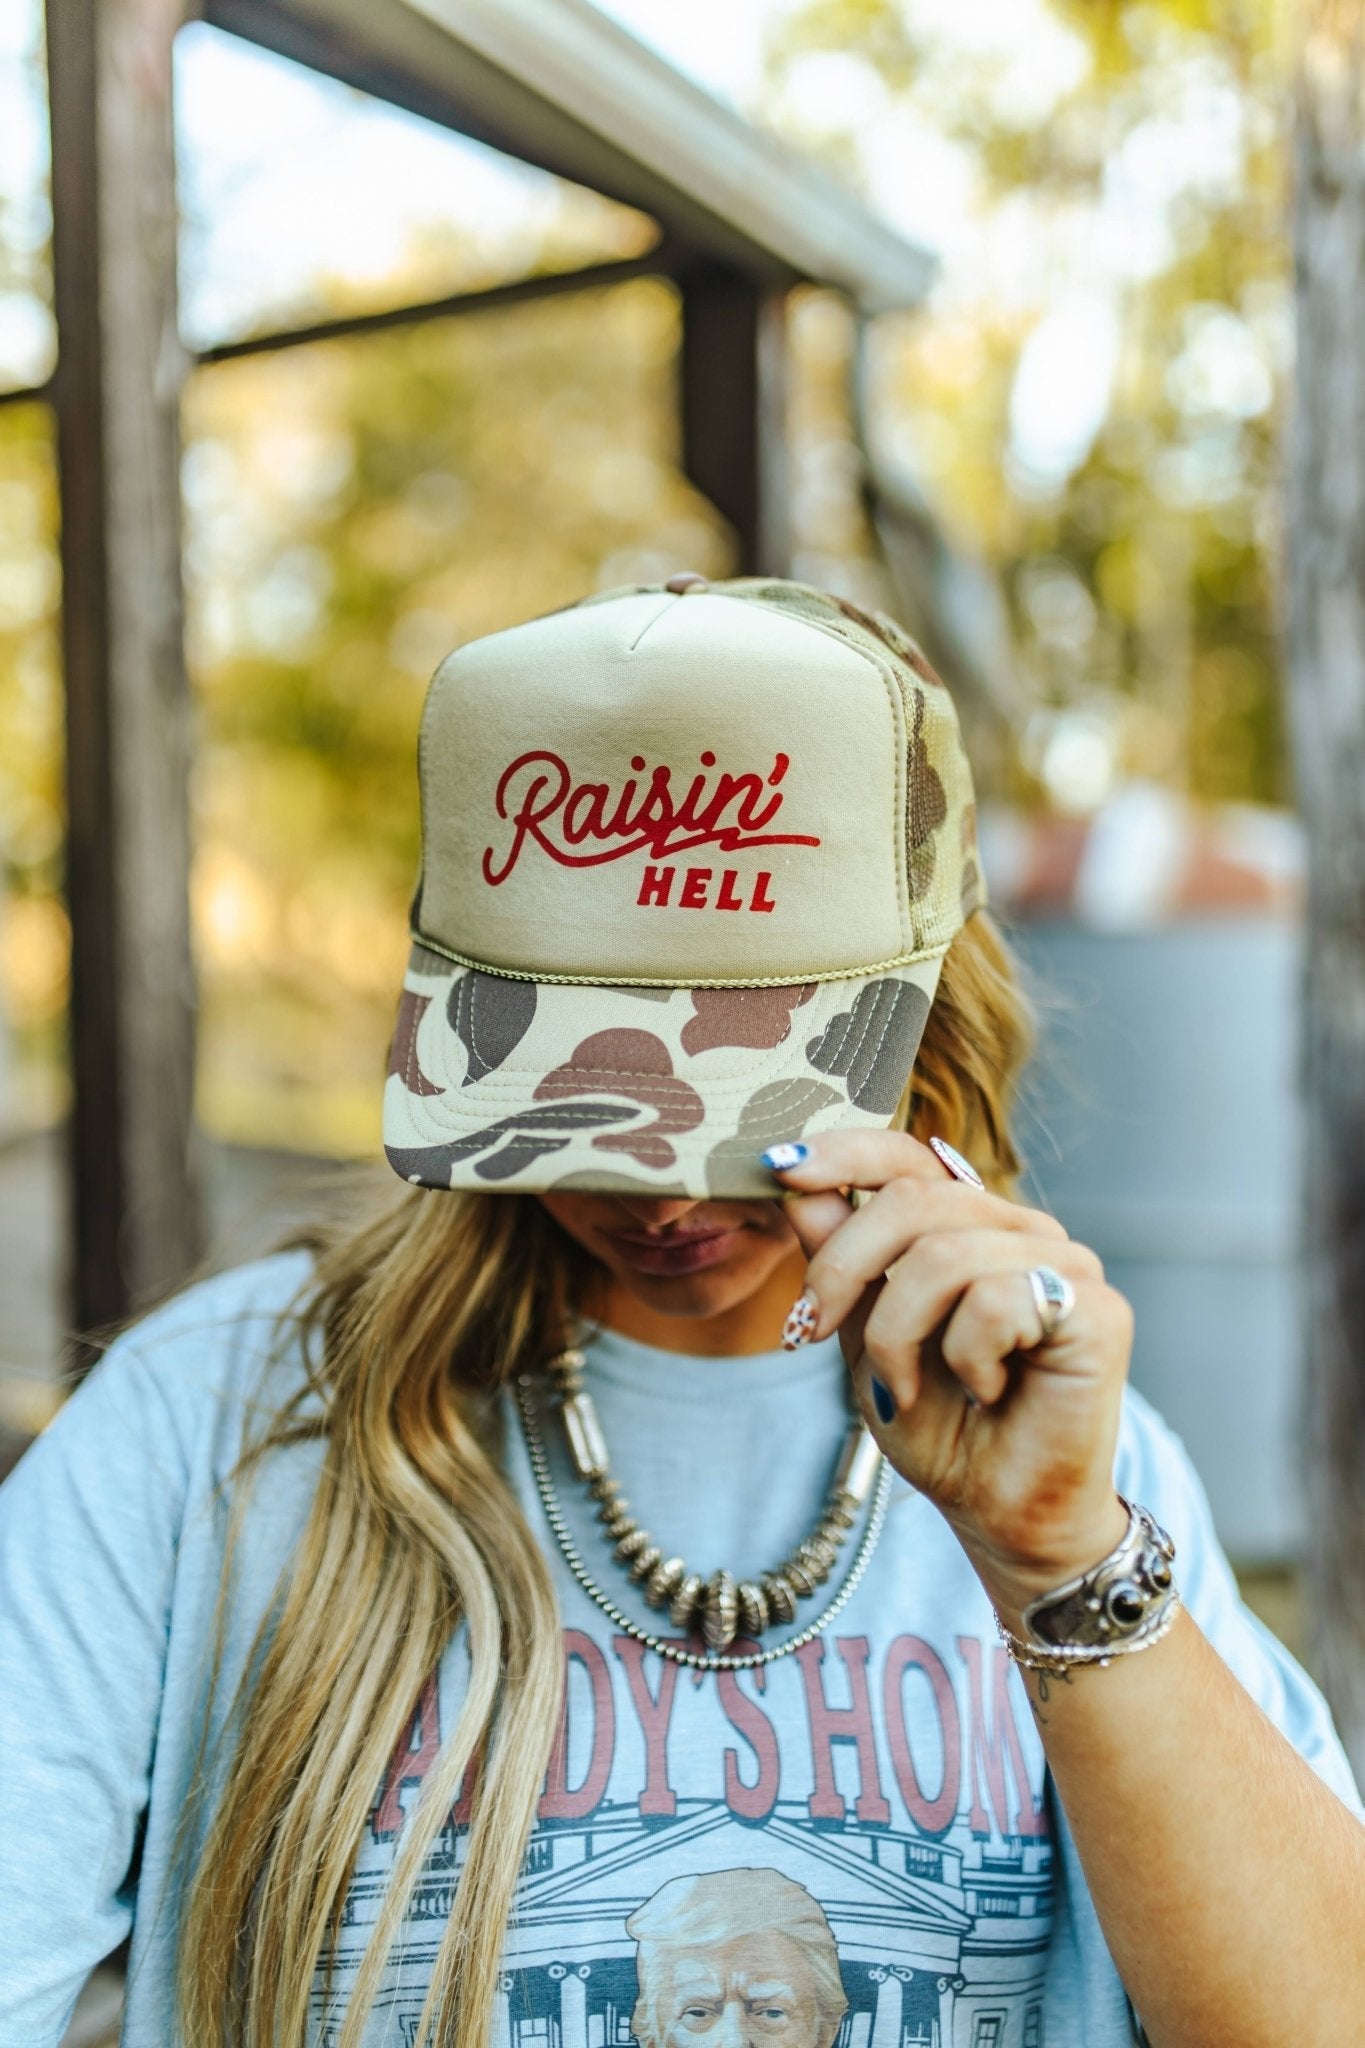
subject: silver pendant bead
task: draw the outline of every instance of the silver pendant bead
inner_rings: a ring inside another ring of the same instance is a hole
[[[630,1560],[630,1576],[638,1586],[641,1579],[647,1579],[655,1567],[663,1562],[663,1551],[656,1542],[648,1542],[642,1550],[637,1550]]]
[[[651,1572],[644,1588],[644,1597],[649,1605],[662,1608],[671,1599],[687,1575],[684,1559],[675,1556],[657,1564]]]
[[[767,1600],[772,1618],[782,1624],[790,1623],[796,1616],[796,1593],[783,1572],[763,1574],[760,1582],[761,1588]]]
[[[582,1351],[568,1350],[551,1363],[550,1372],[561,1395],[567,1398],[577,1396],[582,1390],[585,1361]]]
[[[726,1649],[737,1631],[739,1612],[735,1580],[728,1571],[721,1569],[714,1573],[706,1589],[702,1626],[706,1642],[712,1649],[721,1650]]]
[[[754,1581],[742,1581],[737,1586],[740,1631],[748,1637],[756,1638],[768,1627],[771,1619],[768,1601],[761,1585]]]
[[[661,1548],[657,1543],[652,1542],[632,1559],[628,1574],[631,1580],[638,1582],[645,1580],[662,1561],[663,1555]]]
[[[669,1608],[670,1620],[675,1627],[687,1629],[692,1628],[696,1610],[706,1591],[706,1584],[699,1574],[693,1572],[686,1576],[672,1597]]]
[[[877,1477],[881,1461],[881,1452],[875,1440],[864,1426],[860,1424],[849,1433],[849,1439],[838,1468],[832,1490],[836,1498],[842,1495],[856,1508],[860,1508],[868,1498]]]
[[[836,1561],[836,1549],[818,1533],[800,1544],[795,1554],[796,1560],[816,1585],[823,1584],[830,1574]]]
[[[652,1540],[648,1531],[640,1528],[638,1524],[632,1524],[628,1532],[617,1542],[613,1554],[618,1561],[627,1564],[650,1546]]]
[[[592,1399],[587,1393],[576,1393],[562,1401],[562,1415],[573,1461],[581,1479],[592,1480],[605,1473],[609,1464],[609,1454]]]
[[[780,1569],[782,1577],[790,1584],[798,1598],[809,1597],[816,1589],[817,1582],[801,1561],[798,1555],[787,1559]]]

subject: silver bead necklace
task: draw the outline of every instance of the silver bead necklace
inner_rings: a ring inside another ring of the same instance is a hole
[[[668,1557],[630,1514],[618,1483],[611,1477],[607,1448],[591,1397],[583,1390],[583,1352],[570,1348],[549,1362],[547,1373],[557,1393],[571,1459],[597,1504],[597,1514],[614,1546],[613,1554],[652,1606],[667,1607],[673,1625],[703,1634],[709,1649],[699,1652],[657,1636],[628,1617],[593,1578],[568,1527],[552,1481],[548,1457],[535,1412],[533,1375],[521,1374],[516,1390],[533,1476],[545,1515],[568,1567],[581,1587],[621,1630],[667,1659],[694,1669],[737,1670],[757,1667],[798,1650],[819,1635],[849,1600],[866,1570],[884,1522],[892,1473],[861,1420],[851,1427],[820,1523],[781,1566],[755,1580],[738,1582],[724,1569],[704,1580],[679,1557]],[[842,1586],[813,1621],[781,1645],[744,1654],[730,1653],[727,1646],[740,1634],[756,1637],[770,1626],[794,1621],[798,1600],[808,1597],[829,1577],[839,1553],[870,1495],[873,1503],[858,1549]]]

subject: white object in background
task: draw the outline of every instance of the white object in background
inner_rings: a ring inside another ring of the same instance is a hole
[[[1075,884],[1073,906],[1079,922],[1097,931],[1117,932],[1143,930],[1162,921],[1178,888],[1190,850],[1192,825],[1189,808],[1181,796],[1154,783],[1135,781],[1124,786],[1095,816],[1087,838]]]

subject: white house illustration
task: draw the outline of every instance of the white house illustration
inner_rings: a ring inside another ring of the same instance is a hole
[[[814,1826],[803,1806],[780,1804],[762,1826],[743,1823],[722,1803],[680,1801],[675,1818],[643,1824],[636,1807],[604,1805],[583,1823],[541,1823],[531,1844],[508,1939],[491,2048],[632,2048],[638,1947],[625,1928],[630,1915],[671,1880],[705,1873],[763,1869],[791,1880],[818,1902],[835,1942],[847,2009],[833,2048],[1042,2048],[1042,1973],[1049,1930],[1051,1847],[1044,1838],[973,1844],[969,1855],[923,1838],[849,1824]],[[395,2045],[413,2042],[430,1964],[453,1899],[464,1837],[451,1835],[416,1892],[381,2002]],[[358,1959],[378,1910],[388,1870],[358,1871],[336,1957],[339,1984]],[[340,2027],[322,2023],[318,2048],[331,2048]]]

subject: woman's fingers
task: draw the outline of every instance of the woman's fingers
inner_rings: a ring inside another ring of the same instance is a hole
[[[898,1411],[913,1406],[921,1387],[924,1346],[935,1336],[940,1359],[980,1403],[998,1401],[1008,1378],[1003,1362],[1015,1351],[1039,1349],[1043,1335],[1026,1274],[1035,1265],[1049,1265],[1076,1284],[1103,1279],[1102,1263],[1088,1247],[1066,1240],[997,1231],[936,1234],[919,1240],[903,1257],[860,1321],[857,1310],[840,1331],[851,1363],[864,1357]],[[947,1339],[959,1314],[965,1318],[950,1347]]]
[[[1001,1233],[1056,1243],[1067,1243],[1066,1232],[1053,1218],[952,1180],[940,1171],[936,1182],[899,1176],[883,1184],[864,1204],[822,1235],[818,1246],[802,1244],[812,1254],[806,1276],[807,1291],[819,1308],[816,1334],[823,1336],[840,1326],[868,1286],[876,1283],[919,1245],[935,1237]],[[789,1211],[829,1197],[810,1197],[789,1205]]]
[[[1026,1272],[995,1272],[975,1280],[962,1294],[938,1341],[940,1356],[953,1375],[981,1405],[991,1406],[1001,1398],[1009,1383],[1008,1358],[1017,1351],[1033,1351],[1045,1338],[1032,1289]]]
[[[805,1334],[823,1337],[839,1327],[849,1334],[849,1319],[860,1304],[863,1317],[869,1312],[887,1273],[922,1239],[935,1234],[990,1229],[1066,1243],[1066,1232],[1054,1218],[953,1178],[930,1148],[902,1131],[826,1131],[802,1147],[778,1146],[769,1156],[776,1176],[787,1189],[786,1212],[809,1259],[804,1299],[810,1312],[802,1318]],[[788,1165],[780,1162],[795,1149],[805,1155]],[[850,1187],[859,1191],[856,1204],[847,1200]]]
[[[912,1177],[930,1181],[952,1182],[947,1170],[928,1147],[905,1132],[883,1129],[825,1131],[799,1145],[777,1145],[762,1157],[784,1186],[803,1193],[842,1187],[876,1188],[897,1177]],[[793,1165],[779,1163],[797,1149],[805,1155]]]

